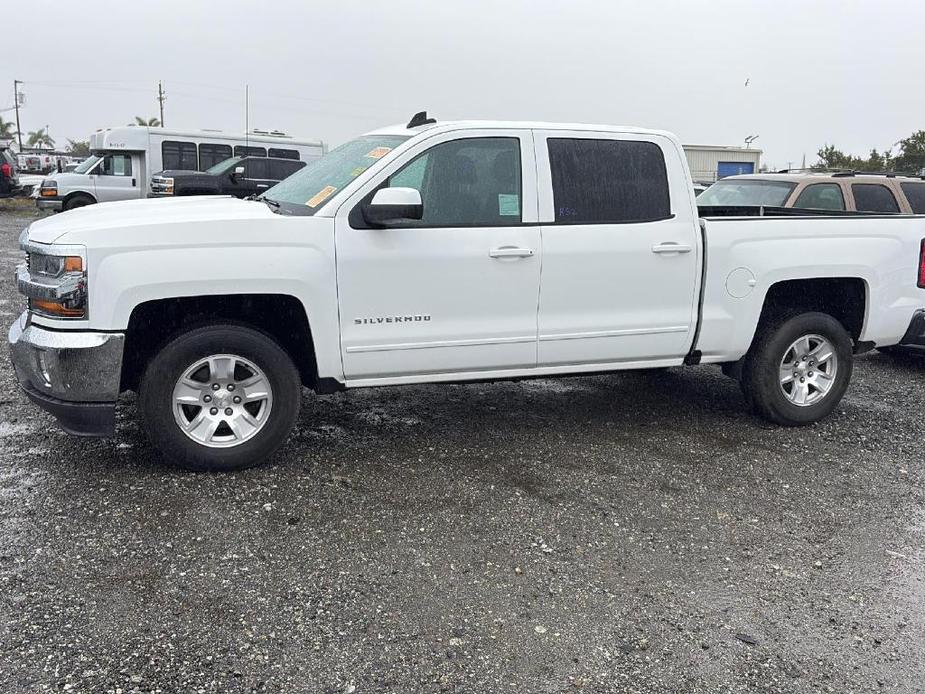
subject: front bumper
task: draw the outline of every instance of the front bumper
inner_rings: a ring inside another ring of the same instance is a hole
[[[36,205],[38,209],[45,210],[61,211],[63,207],[63,200],[58,197],[42,197],[40,196],[36,198]]]
[[[920,309],[914,314],[907,331],[899,344],[899,346],[925,350],[925,309]]]
[[[78,332],[51,330],[29,323],[28,312],[24,312],[9,329],[9,342],[12,361],[20,386],[31,400],[56,417],[63,429],[70,433],[87,436],[105,436],[114,434],[115,416],[115,404],[119,394],[124,337],[123,333]]]

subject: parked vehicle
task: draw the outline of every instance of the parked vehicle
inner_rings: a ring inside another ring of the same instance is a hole
[[[776,173],[730,176],[715,183],[697,198],[698,205],[708,207],[778,207],[837,212],[844,211],[891,214],[925,214],[925,177],[890,174],[870,174],[850,172],[832,172],[828,173]]]
[[[17,194],[20,186],[18,175],[17,161],[15,156],[9,148],[5,147],[0,147],[0,198],[6,198]]]
[[[148,435],[167,457],[195,469],[231,470],[262,462],[283,443],[298,414],[302,384],[320,393],[369,386],[543,377],[713,363],[738,380],[754,410],[774,423],[791,426],[813,423],[833,412],[849,385],[854,353],[902,342],[925,343],[925,217],[699,218],[682,146],[670,133],[604,126],[490,122],[436,122],[419,113],[406,127],[385,128],[350,141],[253,200],[218,197],[117,203],[35,221],[21,237],[28,261],[16,271],[30,308],[11,326],[9,337],[17,376],[26,393],[73,434],[112,435],[118,394],[127,389],[138,391],[137,406]]]
[[[282,133],[228,134],[217,131],[187,131],[152,127],[128,126],[98,131],[90,136],[91,156],[69,174],[60,174],[44,182],[37,202],[38,208],[58,211],[73,209],[95,203],[146,198],[153,172],[168,170],[197,171],[206,169],[233,156],[278,157],[308,162],[318,158],[326,151],[322,141],[296,140]]]
[[[266,192],[271,187],[305,166],[307,162],[291,159],[264,157],[233,157],[217,164],[204,172],[192,171],[163,171],[153,175],[149,197],[160,197],[222,194],[242,198]]]

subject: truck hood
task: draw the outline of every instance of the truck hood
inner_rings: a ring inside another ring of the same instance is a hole
[[[54,215],[34,222],[29,228],[29,240],[38,243],[92,243],[93,233],[104,230],[144,227],[160,224],[171,224],[201,221],[210,221],[275,218],[275,214],[263,202],[242,200],[229,196],[200,196],[168,199],[135,200],[97,204]]]

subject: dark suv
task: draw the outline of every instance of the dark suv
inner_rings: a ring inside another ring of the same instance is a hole
[[[0,148],[0,198],[10,197],[16,194],[19,188],[17,164],[15,155],[7,148]]]
[[[166,170],[152,175],[149,197],[187,196],[196,195],[230,195],[241,198],[256,194],[260,194],[305,166],[305,162],[293,159],[258,157],[231,157],[219,163],[204,172],[194,171]]]

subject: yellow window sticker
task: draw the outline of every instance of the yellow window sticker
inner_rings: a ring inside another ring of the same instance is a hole
[[[352,178],[354,178],[358,176],[364,172],[369,167],[361,166],[353,169],[350,174]]]
[[[365,156],[369,158],[377,159],[377,160],[381,158],[390,152],[392,148],[389,147],[379,146],[368,152]]]
[[[305,203],[309,207],[315,208],[334,193],[338,189],[335,187],[330,185],[325,187]]]

